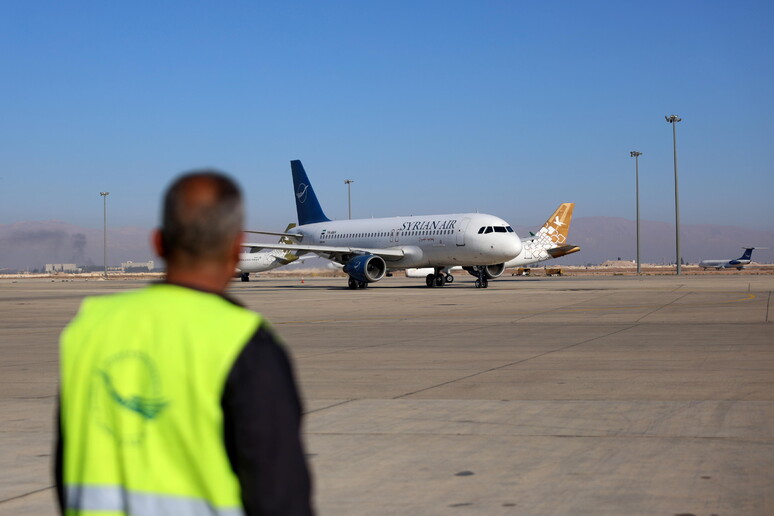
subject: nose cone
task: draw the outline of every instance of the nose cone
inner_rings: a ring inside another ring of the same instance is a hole
[[[506,250],[511,256],[506,261],[516,258],[522,251],[523,246],[521,240],[515,232],[508,235],[513,237],[509,239],[506,245]]]

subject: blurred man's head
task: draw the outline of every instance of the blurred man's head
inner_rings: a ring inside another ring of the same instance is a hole
[[[166,260],[169,273],[176,268],[188,269],[197,267],[230,264],[232,274],[238,257],[242,234],[244,212],[241,193],[235,182],[220,172],[212,170],[202,170],[185,174],[174,181],[167,190],[163,203],[161,227],[155,238],[156,251]]]

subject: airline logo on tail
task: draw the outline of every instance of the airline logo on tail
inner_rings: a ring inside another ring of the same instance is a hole
[[[574,209],[574,203],[562,203],[541,228],[535,236],[534,242],[547,248],[564,244],[566,242],[569,229],[569,225]]]
[[[307,184],[301,183],[298,186],[298,191],[297,189],[296,195],[298,202],[302,204],[305,203],[307,196],[307,192],[309,187]]]
[[[289,263],[299,259],[299,256],[292,251],[287,250],[283,252],[280,251],[286,263]],[[290,245],[295,243],[289,236],[283,236],[279,239],[279,243],[284,244]],[[297,227],[295,223],[290,223],[285,230],[286,234],[290,229]]]

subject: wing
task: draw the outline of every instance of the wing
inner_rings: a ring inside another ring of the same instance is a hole
[[[387,261],[398,260],[404,257],[405,253],[400,247],[388,248],[372,248],[344,247],[320,245],[291,244],[251,243],[242,243],[241,246],[246,247],[260,249],[275,249],[305,253],[310,252],[327,259],[335,261],[342,264],[348,262],[352,257],[367,254],[371,254],[379,256],[383,258]]]
[[[296,233],[280,232],[274,232],[251,230],[243,230],[244,233],[260,234],[267,235],[271,235],[276,236],[293,238],[297,239],[302,236]],[[295,224],[291,224],[288,228],[295,226]]]

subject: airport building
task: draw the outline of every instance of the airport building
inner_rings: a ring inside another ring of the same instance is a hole
[[[145,262],[135,262],[131,261],[123,262],[121,263],[121,267],[124,272],[148,272],[152,271],[155,267],[154,261],[152,260]]]
[[[48,273],[65,272],[74,273],[81,272],[81,269],[76,266],[76,264],[45,264],[45,272]]]

